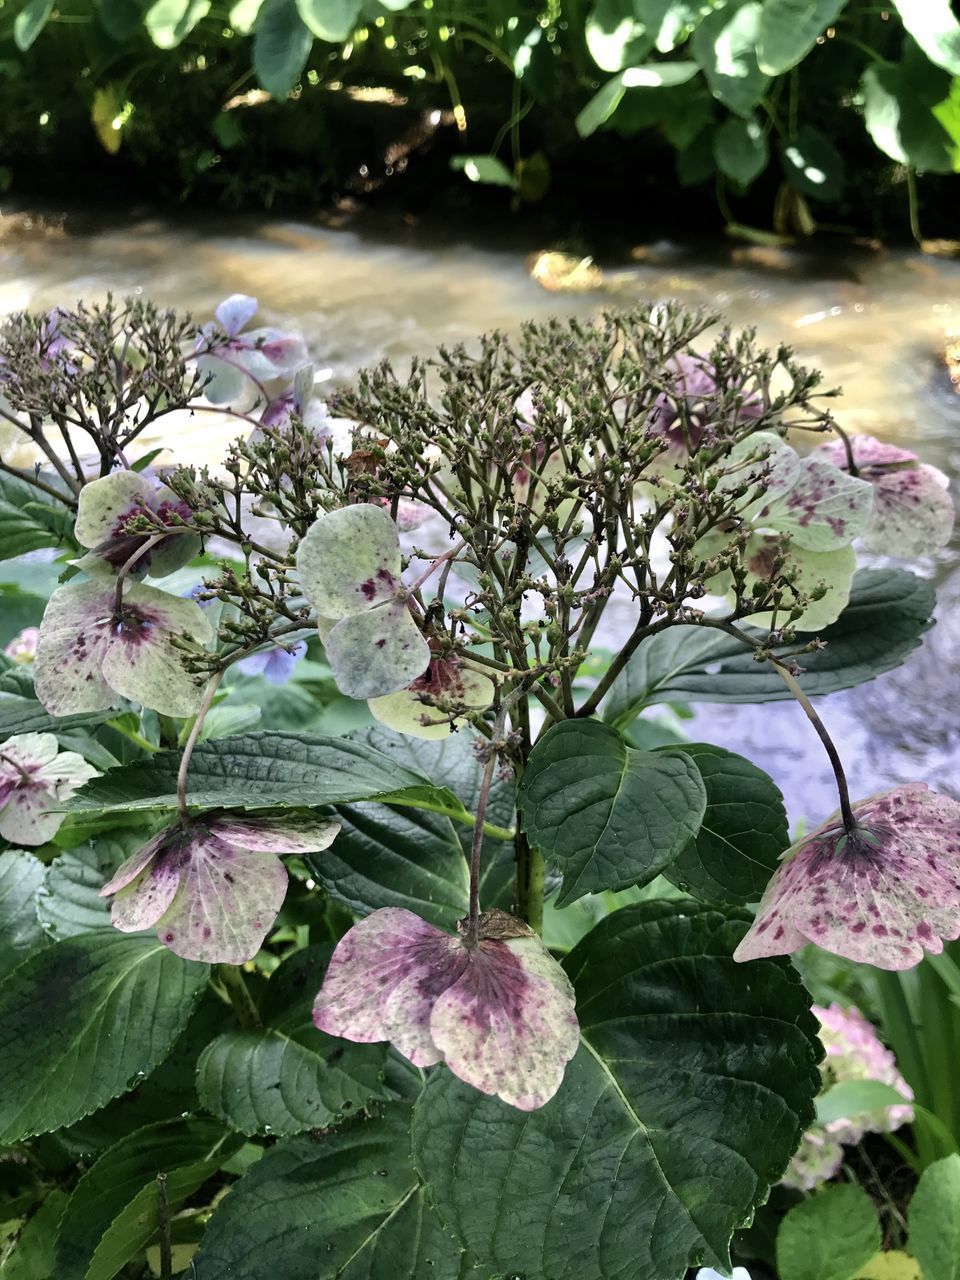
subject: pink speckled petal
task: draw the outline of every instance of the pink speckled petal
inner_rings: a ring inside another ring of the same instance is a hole
[[[75,530],[75,538],[83,547],[94,548],[120,535],[124,521],[136,516],[141,510],[153,508],[156,487],[150,480],[135,471],[123,470],[87,483],[80,492]]]
[[[470,954],[463,976],[437,998],[430,1021],[430,1033],[451,1072],[484,1093],[495,1095],[520,1110],[529,1111],[543,1106],[560,1087],[566,1064],[574,1055],[580,1042],[574,991],[565,973],[536,935],[505,940],[483,940]]]
[[[868,481],[853,477],[821,458],[811,457],[805,460],[795,484],[784,494],[751,511],[750,518],[755,528],[768,528],[791,535],[795,546],[812,551],[831,551],[847,545],[863,534],[870,519],[873,503],[873,489]]]
[[[180,886],[183,868],[180,850],[175,845],[169,847],[152,861],[134,880],[116,893],[111,908],[111,921],[114,927],[123,932],[138,932],[155,926],[172,904]]]
[[[70,582],[54,591],[46,607],[38,636],[35,667],[35,687],[37,696],[48,712],[58,716],[107,709],[117,701],[116,696],[102,675],[102,665],[112,637],[111,625],[115,594],[115,586],[96,580]]]
[[[401,907],[377,910],[346,933],[335,950],[313,1009],[314,1023],[324,1032],[362,1043],[388,1040],[415,1065],[422,1067],[439,1062],[442,1056],[431,1035],[431,1014],[438,997],[460,977],[468,962],[461,941],[448,935]]]
[[[931,791],[922,783],[911,783],[859,803],[854,808],[862,833],[854,849],[835,817],[789,850],[766,890],[755,921],[735,952],[737,961],[791,952],[808,941],[852,960],[892,971],[910,968],[919,963],[925,952],[940,953],[944,940],[960,937],[960,803]]]
[[[43,844],[54,836],[62,823],[65,814],[51,811],[51,805],[58,803],[53,791],[40,781],[15,785],[9,791],[0,813],[0,837],[12,844],[23,846],[37,846]]]
[[[114,875],[100,890],[100,896],[110,896],[133,882],[158,853],[167,841],[170,835],[176,828],[162,830],[129,858],[123,862]]]
[[[334,621],[366,612],[378,605],[395,599],[400,586],[401,556],[397,526],[385,509],[376,505],[363,503],[352,505],[321,515],[304,536],[297,551],[297,567],[305,595],[324,617]]]
[[[300,854],[322,851],[330,846],[342,827],[338,821],[310,814],[287,817],[242,817],[229,814],[214,819],[210,825],[212,832],[227,844],[254,852],[272,854]]]
[[[158,937],[173,953],[190,960],[239,964],[251,959],[259,950],[282,905],[287,887],[287,871],[280,860],[229,845],[201,825],[190,827],[188,843],[183,850],[179,892],[157,926]]]

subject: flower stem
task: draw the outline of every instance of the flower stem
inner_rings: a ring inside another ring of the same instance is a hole
[[[246,984],[241,966],[223,963],[218,966],[218,977],[228,996],[241,1030],[254,1030],[260,1028],[262,1024],[256,1004]]]
[[[506,700],[501,706],[495,719],[477,802],[473,836],[471,849],[468,922],[465,940],[467,946],[477,946],[480,910],[479,895],[480,869],[484,834],[485,815],[493,780],[499,750],[502,745],[501,737],[505,723],[508,706]]]
[[[211,706],[222,677],[222,672],[216,672],[209,681],[183,750],[177,778],[177,806],[182,826],[189,824],[189,813],[187,803],[187,777],[190,761],[201,731],[205,717]]]
[[[115,601],[115,612],[118,616],[122,610],[122,603],[125,580],[132,569],[140,559],[150,551],[168,535],[164,532],[149,537],[124,563],[118,572]]]
[[[807,696],[791,673],[781,664],[769,658],[781,677],[815,729],[827,753],[835,776],[844,828],[849,836],[857,831],[859,825],[852,810],[846,776],[838,751],[823,722]]]
[[[539,849],[531,846],[525,834],[518,829],[515,839],[516,861],[516,876],[515,889],[516,913],[536,932],[542,934],[544,901],[544,859]]]
[[[172,1257],[171,1225],[167,1192],[167,1174],[161,1171],[156,1177],[157,1200],[158,1204],[160,1266],[161,1280],[165,1280],[173,1276]]]

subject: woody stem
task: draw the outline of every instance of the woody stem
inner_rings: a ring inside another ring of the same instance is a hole
[[[177,806],[181,824],[185,827],[189,822],[189,813],[187,803],[187,777],[190,761],[201,732],[205,717],[211,706],[222,677],[222,672],[216,672],[208,683],[201,703],[184,747],[177,778]]]
[[[466,934],[467,946],[475,946],[478,940],[480,907],[479,902],[479,886],[485,815],[490,793],[508,707],[508,703],[504,702],[498,711],[493,727],[487,760],[485,765],[476,807],[475,822],[471,849],[468,926]]]

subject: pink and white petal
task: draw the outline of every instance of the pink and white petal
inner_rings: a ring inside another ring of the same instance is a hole
[[[945,941],[960,937],[960,803],[929,790],[924,783],[908,784],[853,806],[862,834],[854,847],[834,818],[794,847],[766,890],[756,920],[735,954],[736,959],[784,952],[791,940],[789,927],[826,950],[882,969],[899,970],[914,967],[926,951],[939,954]],[[776,932],[772,925],[763,923],[773,913],[786,932],[775,951],[763,936]]]
[[[144,508],[152,508],[156,488],[147,478],[136,472],[123,470],[87,483],[80,492],[74,533],[77,540],[83,547],[94,548],[121,534],[124,520],[132,518]]]
[[[756,512],[790,491],[799,479],[803,463],[796,451],[779,436],[772,432],[757,432],[734,445],[717,464],[719,472],[718,487],[723,491],[741,487],[755,477],[749,492],[755,494],[762,485],[762,498],[751,502],[741,514],[750,521]]]
[[[405,602],[397,601],[339,620],[324,640],[325,653],[335,681],[341,692],[355,699],[376,698],[402,690],[421,677],[429,666],[431,655],[429,646],[413,619]]]
[[[15,786],[0,811],[0,837],[14,845],[38,846],[53,838],[63,821],[66,814],[54,810],[57,800],[51,789],[43,783],[30,781]]]
[[[215,818],[210,824],[211,831],[221,840],[234,847],[260,853],[275,854],[300,854],[322,851],[330,846],[341,829],[340,821],[314,815],[282,817],[243,817],[229,814]]]
[[[796,482],[787,493],[768,502],[750,518],[756,528],[769,528],[792,535],[794,545],[812,551],[828,551],[847,546],[863,534],[869,522],[874,499],[872,485],[866,480],[854,477],[820,458],[810,457],[804,460],[802,470]]]
[[[258,309],[258,301],[251,296],[238,293],[231,295],[218,305],[215,311],[216,318],[226,333],[232,337],[239,333],[252,318]]]
[[[73,752],[60,752],[49,762],[41,766],[36,776],[51,788],[56,802],[62,802],[69,798],[81,785],[95,777],[100,776],[99,771],[87,762],[80,754]]]
[[[403,908],[386,908],[375,911],[348,931],[337,945],[313,1009],[313,1021],[321,1031],[364,1044],[388,1040],[416,1066],[423,1067],[439,1062],[442,1056],[430,1033],[431,1014],[438,997],[458,980],[467,965],[467,954],[460,942]]]
[[[914,468],[889,472],[874,479],[875,499],[872,517],[863,539],[864,546],[870,549],[903,558],[912,558],[930,553],[948,542],[952,533],[954,521],[954,502],[941,482],[942,474],[932,467],[921,465]]]
[[[463,976],[436,1000],[430,1022],[430,1032],[450,1071],[485,1094],[495,1095],[520,1110],[529,1111],[544,1106],[560,1087],[566,1064],[579,1046],[579,1027],[575,1012],[575,993],[565,973],[536,936],[499,941],[483,940],[470,954]]]
[[[111,640],[115,590],[114,585],[94,580],[82,582],[72,582],[58,588],[50,597],[40,625],[35,664],[35,687],[37,696],[48,712],[57,716],[107,709],[116,702],[116,695],[102,675],[102,664]]]
[[[100,897],[110,896],[133,882],[161,850],[172,836],[176,836],[178,828],[167,828],[155,835],[142,847],[122,863],[113,876],[100,890]]]
[[[917,462],[918,454],[868,435],[857,435],[849,437],[854,463],[857,468],[888,467],[892,465]],[[817,447],[809,456],[822,459],[844,470],[848,470],[848,459],[846,447],[843,440],[830,441]]]
[[[179,892],[156,928],[158,937],[171,951],[185,959],[236,964],[244,963],[258,953],[282,906],[287,886],[287,871],[279,859],[235,848],[200,827],[194,827],[183,857]]]
[[[121,932],[139,932],[156,926],[174,901],[181,886],[182,866],[178,849],[171,849],[156,858],[131,882],[117,892],[111,907],[111,924]]]
[[[297,554],[297,568],[305,595],[324,617],[336,620],[364,612],[395,597],[400,587],[401,558],[398,529],[388,512],[378,505],[364,503],[352,505],[321,515],[301,541]]]
[[[47,733],[29,733],[9,737],[2,745],[2,753],[22,768],[38,770],[56,759],[60,747],[54,734]],[[14,776],[19,777],[19,771],[7,762],[0,760],[0,772],[9,772]]]
[[[124,597],[122,622],[116,626],[102,663],[103,675],[116,692],[162,714],[184,716],[196,713],[202,696],[200,687],[184,668],[180,653],[171,643],[172,636],[188,636],[203,645],[213,636],[209,621],[195,601],[180,599],[152,587],[137,585],[128,589]]]

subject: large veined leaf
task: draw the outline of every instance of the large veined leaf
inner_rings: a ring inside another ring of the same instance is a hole
[[[56,1188],[47,1193],[39,1208],[21,1229],[11,1252],[5,1252],[2,1268],[3,1280],[45,1280],[54,1275],[54,1248],[57,1225],[68,1199],[67,1193]]]
[[[411,1164],[409,1132],[410,1108],[393,1103],[379,1116],[317,1138],[305,1136],[279,1141],[242,1179],[214,1213],[194,1262],[196,1280],[261,1280],[270,1274],[293,1280],[456,1280],[461,1274],[461,1253],[431,1210]],[[464,1267],[462,1275],[475,1275]]]
[[[760,69],[766,74],[774,76],[782,74],[799,63],[814,46],[817,39],[829,25],[835,22],[846,5],[847,0],[764,0],[757,36],[757,58]]]
[[[756,0],[749,0],[745,3],[731,4],[711,12],[698,26],[692,38],[693,54],[703,71],[713,95],[737,115],[749,116],[763,96],[769,77],[758,66],[756,50],[762,7]]]
[[[361,0],[296,0],[298,13],[303,22],[315,36],[330,42],[341,43],[347,39],[356,25],[361,11]]]
[[[680,1280],[688,1266],[709,1265],[729,1269],[729,1238],[779,1178],[813,1112],[820,1049],[807,995],[788,964],[767,962],[737,966],[730,955],[746,924],[698,904],[655,901],[621,909],[600,922],[563,961],[576,990],[583,1041],[558,1093],[543,1109],[523,1114],[473,1090],[445,1071],[435,1072],[417,1101],[413,1132],[414,1158],[438,1214],[488,1272],[537,1280]]]
[[[894,0],[894,5],[906,29],[931,61],[954,75],[960,75],[960,24],[949,0]]]
[[[924,1280],[960,1280],[960,1156],[954,1154],[928,1166],[922,1174],[909,1207],[909,1250],[921,1265]]]
[[[156,1173],[165,1172],[168,1205],[172,1213],[207,1180],[242,1143],[243,1138],[208,1118],[174,1119],[145,1127],[120,1140],[100,1157],[78,1182],[65,1209],[57,1236],[56,1280],[109,1280],[155,1238],[158,1226]]]
[[[356,740],[286,732],[259,732],[199,743],[191,759],[188,782],[188,802],[199,807],[251,808],[275,806],[321,806],[375,798],[463,815],[463,807],[450,792],[394,760]],[[172,750],[110,771],[77,791],[68,804],[69,809],[120,812],[175,807],[180,753]]]
[[[254,32],[253,63],[258,79],[263,88],[274,97],[282,99],[292,90],[303,71],[313,43],[313,36],[300,17],[296,0],[265,0],[259,11]]]
[[[712,744],[684,744],[683,753],[697,765],[706,790],[706,808],[699,831],[676,860],[663,870],[668,879],[684,891],[709,902],[756,902],[778,864],[779,856],[789,846],[788,823],[782,795],[773,780],[753,763],[738,755]]]
[[[6,850],[0,854],[0,978],[12,969],[31,951],[45,945],[47,940],[37,919],[36,908],[36,896],[44,877],[44,864],[31,852],[24,850]]]
[[[27,482],[16,477],[4,474],[0,476],[0,559],[10,559],[40,548],[75,545],[72,540],[73,515],[66,506],[54,502]]]
[[[454,824],[443,815],[370,803],[337,807],[342,829],[333,845],[324,853],[304,859],[316,879],[333,895],[361,914],[387,906],[405,907],[451,933],[468,909],[468,857],[473,832],[468,824]],[[376,728],[362,734],[362,741],[420,772],[435,783],[444,782],[470,812],[476,808],[483,768],[473,749],[474,737],[465,730],[438,741],[413,738]],[[481,896],[484,908],[511,906],[514,873],[512,844],[486,837],[482,849]],[[513,785],[495,780],[487,805],[487,820],[509,830],[515,823]]]
[[[781,1221],[776,1243],[777,1272],[781,1280],[850,1280],[874,1255],[881,1246],[881,1230],[874,1204],[862,1188],[854,1184],[823,1187],[818,1193],[794,1206]]]
[[[145,13],[144,22],[154,44],[163,49],[173,48],[180,44],[183,40],[209,12],[212,0],[156,0]]]
[[[679,626],[642,642],[615,682],[603,705],[604,720],[622,729],[647,705],[663,702],[725,702],[748,703],[787,699],[793,696],[771,664],[755,662],[752,651],[734,637],[693,626]],[[800,684],[809,695],[826,694],[857,685],[899,665],[928,630],[936,596],[930,583],[904,570],[867,570],[857,573],[848,605],[837,621],[819,634],[827,647],[801,656]],[[786,647],[795,651],[797,642]]]
[[[153,938],[101,934],[66,939],[31,955],[0,984],[0,1120],[0,1143],[7,1144],[72,1123],[129,1089],[163,1059],[188,1021],[193,1005],[207,978],[208,967],[177,958]]]
[[[706,792],[697,766],[680,751],[669,749],[655,752],[639,751],[629,746],[617,731],[599,721],[568,721],[558,724],[537,742],[524,772],[518,798],[523,828],[532,844],[561,869],[564,878],[556,905],[563,906],[587,893],[647,883],[676,858],[698,832],[706,803]]]
[[[100,896],[100,890],[120,864],[146,842],[147,835],[136,832],[122,841],[112,835],[101,837],[89,845],[61,853],[46,869],[43,886],[37,898],[36,914],[45,932],[55,939],[82,935],[112,929],[110,918],[110,902]]]
[[[951,76],[928,62],[912,41],[906,40],[902,61],[898,64],[880,61],[872,62],[864,72],[861,86],[865,125],[877,147],[897,162],[933,172],[951,173],[955,166],[955,147],[952,138],[933,111],[949,97]]]
[[[254,1030],[229,1030],[208,1044],[197,1063],[197,1087],[202,1106],[242,1133],[290,1136],[311,1129],[332,1127],[384,1095],[382,1084],[386,1048],[385,1044],[352,1044],[327,1035],[312,1025],[312,1002],[319,991],[332,946],[322,945],[298,951],[274,972],[259,1003],[264,1027]]]
[[[103,723],[115,715],[115,711],[85,712],[59,717],[50,715],[37,699],[3,694],[0,698],[0,743],[12,736],[25,733],[64,732],[74,729]]]

